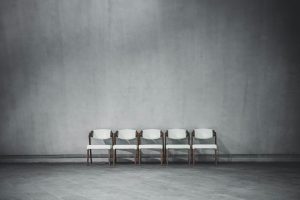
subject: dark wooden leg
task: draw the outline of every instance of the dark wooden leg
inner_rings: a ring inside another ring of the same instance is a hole
[[[141,154],[142,152],[140,148],[139,150],[139,154],[138,152],[139,158],[139,166],[141,163]]]
[[[136,161],[137,165],[139,161],[139,154],[140,152],[138,148],[136,151]]]
[[[113,166],[115,166],[116,158],[116,150],[113,150]]]
[[[193,151],[193,167],[195,164],[195,149],[191,150]]]
[[[133,155],[135,155],[134,160],[134,164],[136,164],[136,156],[137,154],[135,150],[135,154]]]
[[[111,163],[112,165],[113,159],[113,149],[111,149],[110,152]]]
[[[111,149],[110,152],[111,163],[112,165],[113,159],[113,149]]]
[[[164,151],[164,162],[166,165],[167,161],[167,150],[165,146]]]
[[[92,165],[92,150],[90,148],[90,162]]]
[[[109,149],[108,152],[108,164],[111,165],[111,149]]]
[[[87,148],[87,166],[89,163],[89,150]]]
[[[166,150],[166,165],[168,165],[169,157],[169,152],[167,148]]]
[[[217,152],[218,150],[216,148],[215,153],[215,165],[217,165]]]
[[[191,161],[190,157],[191,151],[189,148],[188,153],[188,165],[190,165],[190,159]]]
[[[162,166],[163,164],[163,148],[160,153],[161,163]]]

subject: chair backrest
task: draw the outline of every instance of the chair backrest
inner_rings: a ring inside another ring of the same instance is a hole
[[[168,129],[168,138],[173,139],[183,139],[187,137],[187,131],[184,129]]]
[[[128,140],[135,139],[136,137],[136,130],[132,129],[120,129],[122,130],[118,130],[118,134],[117,137],[121,139]]]
[[[111,138],[111,130],[109,129],[96,129],[92,131],[93,135],[92,133],[92,138],[97,139],[102,139],[102,140]]]
[[[214,133],[213,129],[194,129],[194,137],[198,139],[209,139],[214,137]]]
[[[142,138],[156,140],[154,139],[159,139],[161,136],[161,130],[157,129],[146,129],[142,131]]]

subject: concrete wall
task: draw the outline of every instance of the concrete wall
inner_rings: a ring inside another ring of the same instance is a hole
[[[84,153],[88,132],[93,128],[108,127],[113,129],[124,128],[188,128],[205,127],[214,128],[218,134],[222,154],[300,154],[299,138],[300,73],[299,8],[295,1],[211,0],[194,1],[190,0],[59,0],[0,0],[0,7],[0,155],[26,155],[73,154]]]

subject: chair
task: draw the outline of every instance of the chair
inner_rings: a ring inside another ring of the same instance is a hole
[[[89,143],[87,146],[87,164],[89,164],[89,160],[91,165],[92,163],[92,150],[108,150],[109,158],[108,156],[109,166],[111,163],[111,153],[113,141],[113,135],[111,130],[109,129],[95,129],[90,132],[88,137],[89,141]],[[92,145],[91,142],[92,138],[95,139],[102,140],[111,139],[111,145],[107,144],[97,145]]]
[[[160,151],[161,166],[163,163],[163,150],[164,144],[163,133],[161,130],[155,129],[146,129],[141,131],[139,139],[139,154],[138,152],[139,158],[139,164],[141,164],[142,149],[159,149]],[[161,137],[161,144],[141,144],[141,139],[151,140],[155,140],[160,139]]]
[[[188,131],[184,129],[168,129],[165,135],[165,147],[166,153],[165,151],[166,158],[166,162],[168,166],[169,149],[184,149],[188,150],[188,164],[190,164],[190,136]],[[168,138],[173,140],[177,140],[188,139],[188,144],[167,144],[168,142]]]
[[[214,159],[215,157],[215,163],[217,166],[218,158],[218,154],[217,137],[216,132],[212,129],[195,129],[194,131],[193,129],[191,143],[192,148],[193,166],[195,163],[195,154],[197,149],[207,149],[214,150],[215,152]],[[214,144],[193,144],[195,139],[205,140],[213,138],[214,138]]]
[[[137,163],[138,145],[138,133],[136,130],[130,129],[121,129],[123,130],[118,130],[115,134],[114,138],[113,153],[113,165],[115,165],[117,158],[116,151],[119,150],[135,150],[135,158],[134,162],[135,164]],[[117,142],[117,138],[124,140],[131,140],[136,139],[136,144],[130,144],[128,141],[128,144],[116,144]]]

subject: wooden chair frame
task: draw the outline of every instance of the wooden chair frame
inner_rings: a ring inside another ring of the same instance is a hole
[[[110,166],[111,164],[112,154],[113,138],[113,133],[111,130],[110,134],[111,144],[111,148],[107,151],[109,151],[108,154],[109,155],[108,158],[108,162]],[[92,149],[87,149],[87,164],[91,164],[93,163],[92,158]],[[94,131],[93,130],[89,132],[88,139],[89,145],[91,145],[91,140],[93,137],[93,133]]]
[[[135,151],[134,164],[137,164],[137,160],[139,151],[138,152],[139,138],[139,133],[136,129],[136,138],[135,138],[137,143],[137,147]],[[117,161],[117,149],[113,149],[113,166],[115,166],[115,164]],[[117,141],[119,131],[116,131],[113,135],[113,145],[116,145],[116,139]]]
[[[217,148],[217,149],[214,150],[215,154],[214,152],[215,165],[217,165],[218,161],[218,145]],[[194,166],[196,161],[195,156],[196,152],[195,150],[197,149],[192,149],[192,161]],[[211,130],[213,131],[214,144],[217,145],[217,135],[215,130]],[[193,146],[195,135],[195,130],[192,131],[191,142],[191,147]]]
[[[160,130],[160,138],[162,142],[162,149],[160,151],[160,155],[161,165],[163,165],[165,155],[164,154],[164,147],[165,149],[164,140],[164,134],[162,130]],[[139,161],[139,166],[141,163],[141,154],[142,156],[141,148],[140,150],[138,146],[139,153],[138,151]],[[143,130],[142,130],[139,135],[139,141],[138,145],[142,144],[141,143],[141,139],[143,136]]]
[[[169,161],[168,162],[169,158],[169,150],[166,148],[168,139],[168,129],[165,134],[165,159],[166,165],[168,165]],[[188,145],[190,145],[190,148],[186,150],[188,150],[188,165],[190,165],[191,159],[191,148],[190,139],[190,135],[187,129],[186,132],[186,137],[188,141]]]

